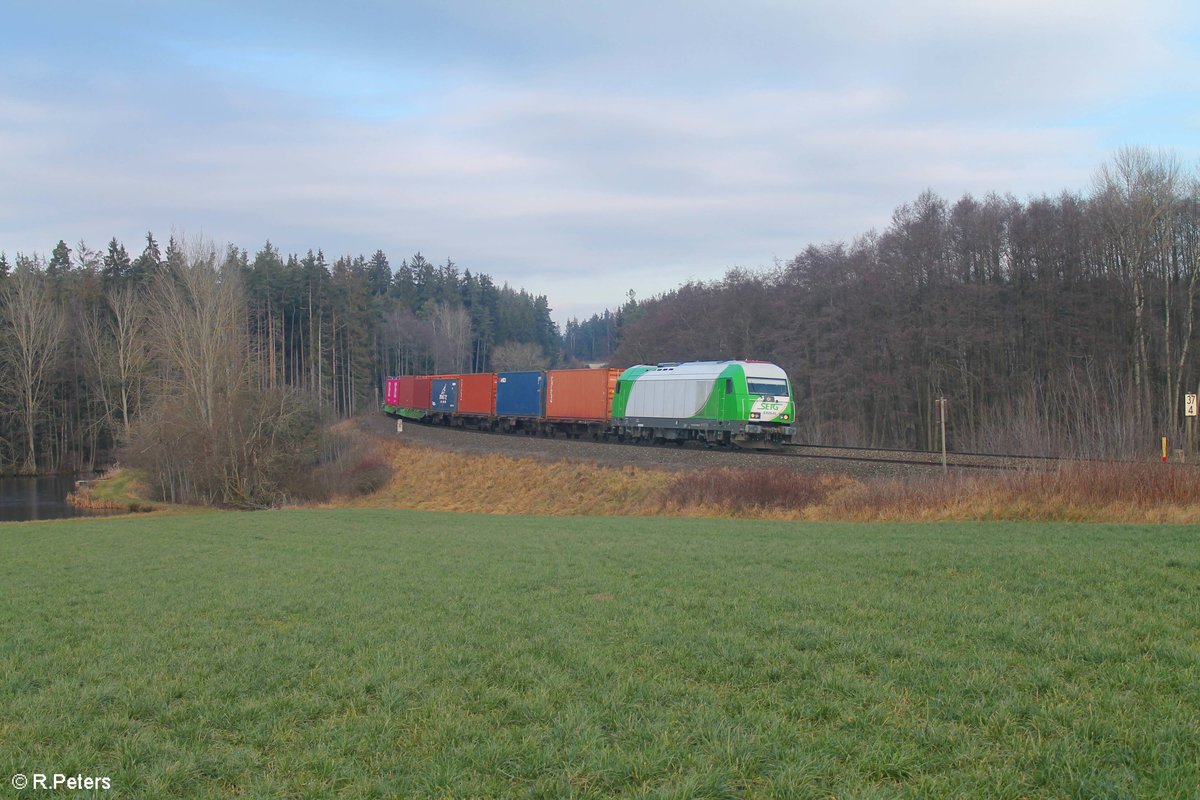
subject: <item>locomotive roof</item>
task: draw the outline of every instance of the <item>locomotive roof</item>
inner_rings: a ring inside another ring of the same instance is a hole
[[[786,380],[787,376],[783,369],[773,363],[762,361],[750,361],[726,360],[718,361],[669,362],[654,365],[640,365],[629,369],[646,369],[645,373],[639,376],[637,380],[641,380],[679,376],[716,378],[727,368],[732,365],[741,365],[748,377]]]

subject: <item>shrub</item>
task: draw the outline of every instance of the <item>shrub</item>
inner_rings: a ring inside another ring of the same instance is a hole
[[[343,422],[323,429],[320,439],[320,462],[294,478],[289,487],[292,499],[322,502],[339,497],[354,497],[369,494],[383,487],[392,475],[392,469],[388,455],[383,445],[355,429],[351,424]]]
[[[750,470],[744,469],[722,468],[684,472],[677,477],[663,491],[664,501],[678,508],[697,507],[725,509],[734,513],[753,509],[795,511],[821,504],[837,489],[845,483],[845,479],[834,476],[805,474],[783,467]]]
[[[133,426],[121,460],[153,477],[151,489],[157,499],[178,503],[248,507],[265,507],[278,503],[287,493],[287,485],[315,463],[316,441],[321,428],[319,411],[310,398],[290,389],[247,389],[233,393],[217,395],[215,424],[207,425],[184,394],[161,394]]]

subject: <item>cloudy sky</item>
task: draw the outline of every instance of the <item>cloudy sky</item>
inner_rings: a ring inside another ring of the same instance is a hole
[[[331,257],[384,250],[395,265],[416,251],[548,295],[557,320],[618,304],[631,287],[643,298],[689,279],[718,278],[729,266],[759,267],[790,258],[808,244],[847,239],[887,225],[893,209],[929,188],[949,198],[994,191],[1019,197],[1088,189],[1092,172],[1123,144],[1171,148],[1191,167],[1200,155],[1200,3],[1014,0],[999,2],[651,2],[608,2],[150,3],[8,1],[0,59],[0,251],[48,253],[59,239],[101,247],[114,235],[136,254],[148,229],[164,240],[174,231],[256,250],[269,238],[286,253],[321,248]]]

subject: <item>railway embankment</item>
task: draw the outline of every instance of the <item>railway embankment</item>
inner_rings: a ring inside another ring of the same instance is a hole
[[[1148,463],[1065,462],[995,469],[930,469],[928,464],[910,467],[898,464],[669,447],[644,447],[541,437],[488,434],[408,423],[399,432],[394,419],[367,417],[339,424],[345,456],[315,469],[310,478],[313,490],[306,498],[284,498],[281,504],[333,507],[416,509],[489,514],[714,517],[826,521],[912,521],[1008,520],[1200,524],[1200,468],[1187,465]],[[133,473],[124,470],[80,489],[72,500],[87,507],[127,511],[172,510],[170,505],[151,502]]]
[[[337,504],[506,514],[690,516],[812,520],[879,521],[1003,520],[1200,523],[1200,469],[1180,465],[1068,462],[1034,468],[931,470],[928,466],[904,471],[902,465],[837,462],[726,451],[718,452],[668,447],[640,447],[534,437],[486,434],[407,423],[399,433],[393,420],[368,418],[358,422],[358,430],[381,446],[392,467],[392,476],[372,494]]]

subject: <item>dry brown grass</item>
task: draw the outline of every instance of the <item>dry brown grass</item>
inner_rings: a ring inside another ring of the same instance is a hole
[[[684,516],[863,521],[1008,520],[1200,523],[1200,469],[1184,465],[1078,463],[1047,471],[926,476],[907,480],[861,480],[842,475],[798,473],[784,468],[744,470],[726,468],[677,472],[662,470],[448,452],[397,441],[380,441],[371,448],[371,464],[384,458],[392,475],[376,491],[356,499],[342,498],[339,503],[359,507],[390,507],[494,514]]]
[[[482,513],[560,515],[648,515],[662,513],[661,489],[672,479],[669,472],[626,467],[618,468],[580,463],[546,462],[530,458],[516,459],[500,455],[469,455],[398,443],[388,444],[393,475],[377,492],[351,503],[357,507],[397,507]]]
[[[783,466],[769,469],[743,469],[723,468],[691,471],[679,474],[665,488],[663,497],[667,511],[689,515],[703,513],[707,516],[739,516],[789,518],[812,516],[838,493],[844,491],[853,483],[850,478],[840,475],[798,473]]]
[[[978,475],[950,475],[908,480],[857,482],[830,499],[822,514],[824,518],[852,520],[999,520],[1200,523],[1200,468],[1181,465],[1076,462],[1065,464],[1055,469]]]

